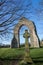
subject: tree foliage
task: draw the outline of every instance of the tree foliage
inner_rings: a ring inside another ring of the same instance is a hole
[[[3,35],[11,33],[14,33],[12,31],[14,27],[17,23],[17,22],[21,17],[25,17],[26,14],[28,14],[28,18],[29,18],[35,14],[37,16],[39,16],[39,14],[42,15],[41,12],[43,12],[43,1],[42,3],[43,0],[39,0],[41,1],[37,4],[39,4],[39,8],[34,8],[34,6],[32,4],[32,0],[0,0],[0,36],[4,37],[3,36]],[[30,12],[31,16],[29,14]]]

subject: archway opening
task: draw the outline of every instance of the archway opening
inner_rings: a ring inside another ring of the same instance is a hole
[[[25,42],[25,38],[24,40],[23,33],[24,35],[26,28],[30,34],[30,31],[28,27],[24,25],[22,26],[21,27],[19,30],[19,36],[20,42],[20,46],[23,46],[24,48]],[[29,45],[30,46],[31,46],[31,42],[30,38],[28,39]]]

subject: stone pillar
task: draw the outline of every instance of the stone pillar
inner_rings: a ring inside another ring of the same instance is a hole
[[[17,48],[21,47],[20,46],[20,42],[19,35],[18,33],[14,35],[16,36],[15,37],[17,41]]]
[[[35,47],[34,46],[34,45],[33,42],[34,44],[33,36],[31,33],[30,36],[31,48]]]
[[[36,48],[34,47],[39,48],[39,41],[37,36],[34,30],[32,30],[31,37],[31,47],[33,47]]]
[[[39,49],[39,41],[35,31],[33,29],[33,38],[34,44],[33,42],[34,47],[38,47]]]

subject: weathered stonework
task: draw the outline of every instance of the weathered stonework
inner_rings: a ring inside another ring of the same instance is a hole
[[[29,30],[25,30],[25,34],[24,32],[23,36],[25,39],[25,53],[24,62],[27,63],[28,62],[29,63],[33,63],[32,58],[31,60],[30,53],[29,45],[28,42],[29,44],[28,40],[30,36],[29,32],[27,31]]]
[[[23,18],[20,19],[18,24],[15,26],[14,30],[14,34],[17,41],[16,46],[14,41],[14,43],[10,43],[13,44],[18,48],[20,47],[20,43],[19,32],[22,26],[24,26],[24,25],[28,27],[30,32],[30,37],[31,43],[31,47],[39,47],[39,41],[36,33],[36,29],[34,23],[32,21],[28,20],[27,19],[23,17]]]
[[[40,43],[40,46],[43,47],[43,39]]]

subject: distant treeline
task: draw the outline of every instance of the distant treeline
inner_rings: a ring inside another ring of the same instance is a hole
[[[25,47],[25,44],[21,44],[20,47]],[[30,43],[29,46],[30,47],[31,47]]]
[[[9,48],[11,46],[9,45],[5,45],[1,46],[0,44],[0,48]]]
[[[9,48],[11,46],[9,45],[0,45],[0,48]],[[21,44],[20,47],[25,47],[25,44]],[[29,46],[31,46],[30,43]]]

